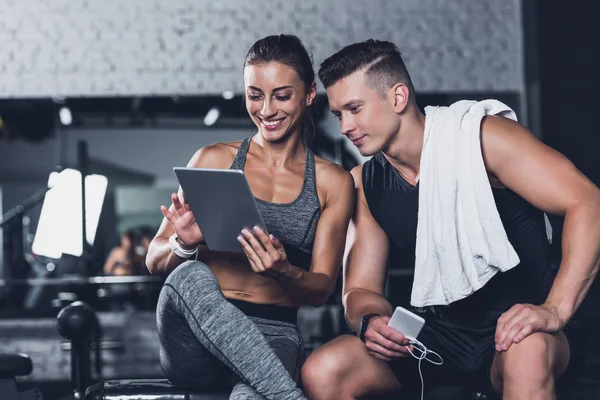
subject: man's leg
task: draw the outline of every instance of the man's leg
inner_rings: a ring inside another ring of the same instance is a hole
[[[550,334],[537,332],[529,336],[519,343],[513,344],[506,352],[496,352],[491,369],[491,381],[494,391],[504,399],[508,400],[521,399],[533,400],[542,399],[555,399],[555,379],[564,373],[568,365],[570,357],[569,343],[564,333]]]
[[[388,363],[374,358],[367,353],[364,343],[356,336],[344,335],[320,347],[311,354],[302,368],[302,381],[304,389],[310,399],[317,400],[333,399],[340,400],[355,399],[363,396],[390,393],[403,389],[401,385],[392,371]]]

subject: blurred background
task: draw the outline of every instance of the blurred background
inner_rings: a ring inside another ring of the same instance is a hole
[[[255,132],[243,106],[242,62],[251,43],[269,34],[294,33],[314,55],[315,71],[325,58],[350,43],[373,38],[393,41],[399,46],[416,87],[418,105],[448,105],[457,100],[495,98],[513,107],[521,121],[546,143],[563,153],[596,184],[600,184],[600,136],[596,119],[597,101],[598,6],[591,2],[547,2],[539,0],[411,0],[393,1],[293,0],[215,1],[205,0],[79,0],[0,0],[0,233],[0,353],[27,353],[33,361],[33,372],[18,378],[19,388],[39,388],[47,399],[66,397],[73,390],[72,351],[74,345],[56,329],[58,310],[76,300],[86,301],[96,313],[102,333],[91,339],[92,379],[153,378],[162,376],[158,359],[154,306],[163,278],[149,276],[143,262],[147,246],[161,221],[160,204],[170,205],[169,194],[178,187],[172,167],[185,165],[198,148],[212,143],[242,139]],[[320,82],[317,105],[318,129],[313,151],[349,169],[365,160],[339,133],[338,121],[329,113],[325,94]],[[325,307],[301,309],[299,322],[309,350],[346,331],[341,310],[340,286]],[[585,375],[565,398],[592,398],[600,389],[593,381],[600,375],[600,351],[590,344]],[[412,276],[391,258],[387,291],[391,300],[406,295]],[[579,312],[589,324],[590,338],[597,337],[600,293],[596,283]],[[560,263],[561,218],[553,218],[555,263]],[[84,238],[81,192],[84,175],[86,219]],[[119,254],[128,260],[124,265],[113,265]]]

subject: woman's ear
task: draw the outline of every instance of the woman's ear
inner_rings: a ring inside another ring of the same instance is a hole
[[[316,97],[316,84],[317,83],[313,82],[308,91],[307,96],[306,106],[308,106],[312,105],[313,102],[315,97]]]

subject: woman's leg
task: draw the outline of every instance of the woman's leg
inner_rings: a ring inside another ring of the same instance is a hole
[[[163,295],[162,291],[157,306],[157,321],[160,346],[160,356],[161,364],[164,374],[175,386],[187,388],[195,388],[210,391],[221,389],[225,390],[231,388],[232,370],[209,352],[197,338],[186,320],[176,308],[168,295]]]
[[[298,380],[302,364],[304,360],[304,348],[301,335],[297,326],[293,324],[254,317],[249,317],[264,335],[267,341],[282,362],[289,374]],[[233,389],[230,396],[230,400],[261,400],[265,398],[257,393],[251,386],[240,380],[238,380]],[[264,371],[266,374],[271,373],[268,371]]]
[[[176,268],[167,278],[160,295],[159,302],[163,308],[170,308],[177,314],[184,318],[195,337],[210,353],[221,361],[246,383],[267,399],[306,399],[261,332],[251,320],[237,308],[225,299],[214,275],[206,265],[197,261],[188,261]],[[159,314],[159,332],[161,336],[161,343],[168,342],[172,333],[169,326],[161,323]],[[194,357],[189,352],[188,357]]]

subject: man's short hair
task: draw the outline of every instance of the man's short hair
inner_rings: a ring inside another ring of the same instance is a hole
[[[326,89],[340,80],[360,70],[365,69],[366,84],[379,92],[382,96],[394,85],[400,82],[404,84],[409,88],[410,94],[414,100],[414,88],[412,82],[397,46],[392,42],[370,39],[363,42],[355,43],[345,47],[325,60],[320,66],[318,76]]]

